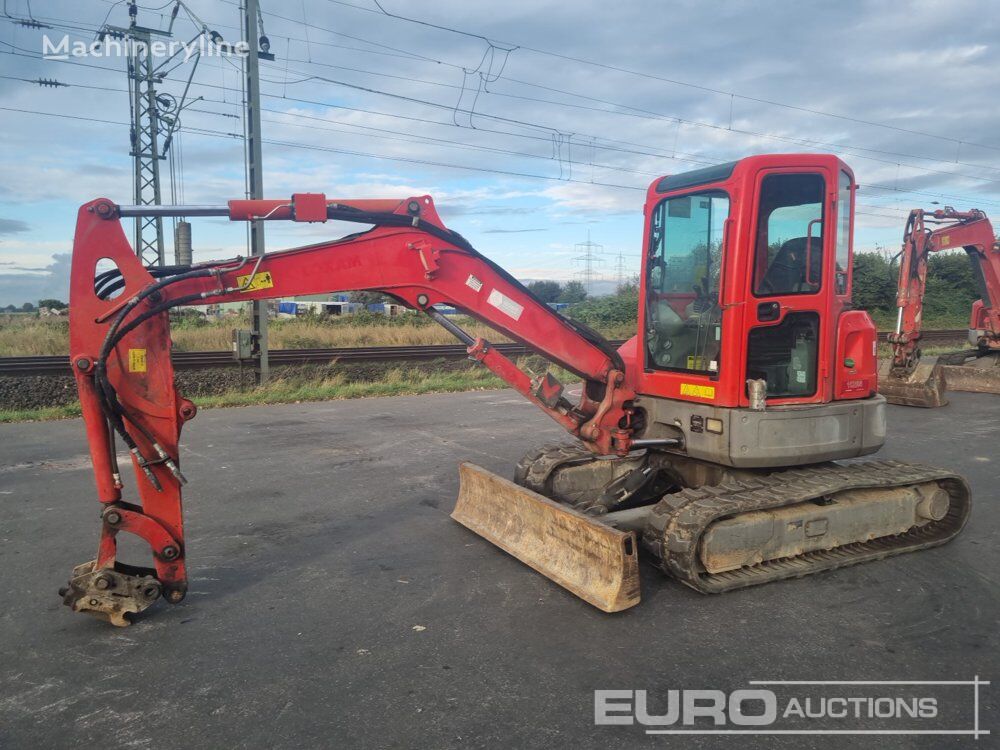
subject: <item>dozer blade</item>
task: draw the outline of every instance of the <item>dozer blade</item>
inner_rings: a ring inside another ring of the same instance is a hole
[[[637,548],[634,532],[619,530],[469,463],[460,465],[460,491],[452,518],[604,612],[617,612],[638,604],[640,600]]]
[[[942,374],[942,369],[936,359],[928,359],[919,363],[908,376],[902,376],[892,371],[891,360],[884,360],[879,369],[879,381],[878,390],[890,404],[931,408],[944,406],[948,403],[945,397],[945,379]]]
[[[961,365],[944,365],[941,368],[948,390],[982,393],[1000,394],[1000,355],[996,354],[983,356]]]

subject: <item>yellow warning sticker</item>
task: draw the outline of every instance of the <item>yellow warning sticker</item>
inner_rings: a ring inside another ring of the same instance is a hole
[[[128,349],[128,371],[134,373],[145,373],[147,370],[147,349]]]
[[[698,398],[711,399],[715,399],[715,387],[703,385],[687,383],[681,383],[680,388],[680,394],[683,396],[693,396]]]
[[[247,292],[270,288],[274,287],[274,282],[270,272],[262,272],[254,275],[252,280],[247,286],[247,282],[251,275],[249,274],[237,277],[237,284],[239,287],[248,286],[240,291]]]
[[[689,355],[687,358],[687,369],[698,370],[704,370],[704,358],[700,356]]]

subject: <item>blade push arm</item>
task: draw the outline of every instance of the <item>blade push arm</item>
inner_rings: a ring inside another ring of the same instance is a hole
[[[896,300],[898,310],[896,330],[888,336],[893,348],[893,370],[910,371],[919,361],[919,341],[922,330],[922,316],[929,257],[930,253],[962,247],[967,253],[980,289],[985,314],[994,338],[1000,337],[1000,255],[992,225],[984,213],[978,210],[961,212],[948,207],[930,212],[915,208],[908,217],[902,246]],[[927,225],[940,225],[933,229]]]
[[[105,505],[98,559],[77,569],[63,598],[74,610],[95,612],[123,625],[125,614],[143,610],[162,593],[171,602],[181,601],[187,588],[181,505],[182,474],[178,446],[181,426],[195,415],[194,405],[176,393],[170,356],[168,311],[174,307],[354,290],[384,291],[431,316],[466,344],[471,358],[483,363],[597,453],[627,453],[630,443],[628,403],[633,395],[625,389],[620,357],[599,335],[549,309],[505,271],[474,250],[463,237],[443,227],[429,196],[400,201],[329,201],[322,195],[298,194],[285,201],[235,201],[216,207],[126,207],[101,199],[81,207],[78,219],[71,283],[70,347],[100,500]],[[372,228],[339,240],[256,257],[186,266],[144,268],[128,245],[119,219],[153,212],[163,216],[227,216],[232,220],[352,221]],[[472,337],[433,308],[439,302],[455,306],[584,378],[583,395],[576,406],[564,398],[562,386],[548,374],[534,380],[482,338]],[[116,560],[116,537],[122,530],[140,536],[152,547],[154,563],[150,569],[131,568]],[[140,503],[124,502],[116,443],[120,440],[131,453]],[[114,269],[98,273],[100,260],[111,260]]]

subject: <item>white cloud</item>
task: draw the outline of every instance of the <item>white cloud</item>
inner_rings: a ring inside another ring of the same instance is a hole
[[[624,213],[633,212],[638,215],[641,211],[643,196],[639,190],[626,190],[586,184],[565,183],[552,186],[541,191],[541,194],[553,201],[556,208],[567,209],[576,212]]]

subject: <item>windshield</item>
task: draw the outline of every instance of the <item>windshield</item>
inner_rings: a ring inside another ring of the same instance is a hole
[[[723,227],[729,212],[729,199],[724,192],[712,190],[664,200],[654,209],[647,269],[646,329],[645,334],[648,366],[655,368],[714,374],[718,372],[721,341],[721,309],[718,302],[721,273]]]

